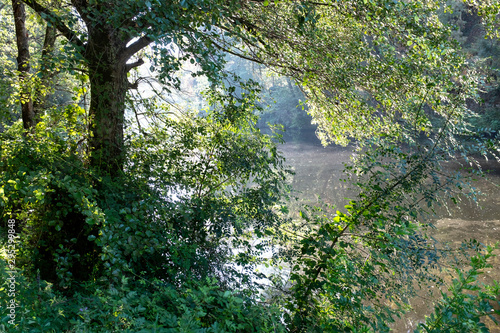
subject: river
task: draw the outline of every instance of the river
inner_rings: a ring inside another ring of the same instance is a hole
[[[354,193],[349,193],[348,184],[339,180],[345,177],[343,173],[344,163],[348,163],[352,154],[352,149],[333,146],[324,148],[312,138],[309,143],[289,143],[279,146],[288,163],[295,171],[292,181],[293,188],[297,193],[300,203],[316,204],[319,200],[341,207],[346,204],[345,197],[352,197]],[[500,240],[500,165],[495,160],[483,164],[485,170],[488,174],[488,178],[478,178],[473,185],[484,194],[478,198],[479,206],[467,199],[463,199],[459,204],[446,209],[440,209],[433,221],[436,227],[432,232],[432,236],[441,242],[448,242],[455,245],[460,244],[462,240],[474,238],[485,244],[490,244]],[[415,310],[394,326],[394,332],[411,332],[434,308],[432,299],[425,298],[423,295],[412,300],[411,305]],[[498,256],[492,259],[493,268],[479,278],[486,282],[494,280],[500,281],[500,260]],[[500,333],[500,327],[494,327],[489,325],[491,332]],[[456,166],[450,163],[447,168],[455,168]]]

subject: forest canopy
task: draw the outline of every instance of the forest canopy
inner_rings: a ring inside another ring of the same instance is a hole
[[[445,286],[438,272],[445,265],[457,268],[452,283],[416,332],[486,332],[483,318],[498,319],[500,283],[481,284],[476,277],[487,267],[497,245],[485,246],[472,240],[451,251],[436,246],[428,219],[436,205],[455,199],[457,191],[471,195],[467,177],[442,169],[443,162],[457,160],[480,168],[480,157],[499,159],[498,114],[499,27],[500,3],[496,1],[403,1],[385,0],[319,1],[217,0],[144,1],[56,0],[0,0],[0,138],[1,284],[1,328],[11,332],[388,332],[395,319],[410,311],[408,300],[429,282]],[[289,180],[293,175],[278,147],[283,138],[278,126],[263,132],[259,114],[304,125],[304,111],[310,115],[323,144],[353,145],[357,153],[344,172],[355,194],[345,202],[328,205],[295,207]],[[274,74],[287,92],[277,105],[292,111],[265,108],[271,88],[253,69]],[[276,274],[266,277],[256,269],[265,265],[275,268]],[[494,107],[480,108],[484,100]],[[191,94],[186,103],[180,97]]]

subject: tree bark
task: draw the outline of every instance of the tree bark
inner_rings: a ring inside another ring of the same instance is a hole
[[[121,41],[112,27],[103,25],[92,27],[89,31],[89,40],[86,55],[89,67],[89,75],[91,90],[91,100],[89,112],[91,119],[91,136],[89,142],[91,154],[91,165],[113,176],[117,175],[123,169],[124,159],[123,143],[124,127],[125,100],[129,84],[127,77],[127,67],[124,61],[120,59],[120,55],[124,52],[126,44]]]
[[[35,125],[35,116],[29,87],[26,83],[29,74],[30,68],[29,60],[30,61],[29,45],[28,32],[25,25],[26,15],[24,5],[20,0],[12,0],[12,4],[15,24],[16,38],[18,53],[17,61],[19,74],[20,96],[20,101],[22,112],[23,125],[25,129],[29,129]]]

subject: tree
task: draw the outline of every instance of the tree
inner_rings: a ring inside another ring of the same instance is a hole
[[[11,115],[17,112],[16,108],[9,108],[10,105],[16,104],[20,106],[24,127],[28,130],[35,126],[45,112],[57,104],[67,103],[71,96],[57,88],[69,84],[68,74],[60,75],[63,67],[69,69],[64,63],[61,54],[62,47],[56,52],[55,48],[62,45],[56,44],[57,32],[54,26],[44,24],[41,19],[25,13],[25,5],[21,2],[11,2],[12,19],[5,10],[6,4],[2,8],[2,14],[4,18],[2,28],[5,32],[2,43],[6,46],[2,51],[2,94],[3,112],[7,112],[1,116],[12,121]],[[16,52],[4,40],[15,41],[17,46]],[[58,97],[54,98],[56,89]],[[11,64],[17,61],[17,66]]]
[[[227,2],[215,3],[207,1],[193,2],[183,1],[166,4],[161,2],[124,2],[72,1],[70,8],[75,8],[64,13],[60,13],[35,1],[24,1],[32,8],[60,31],[74,47],[75,54],[83,60],[88,70],[91,92],[91,100],[89,112],[92,119],[92,134],[88,142],[92,152],[92,164],[115,174],[118,170],[122,170],[124,161],[123,140],[125,101],[127,90],[137,85],[126,80],[128,73],[134,68],[141,65],[145,62],[141,59],[130,62],[137,53],[149,45],[157,43],[157,54],[162,56],[155,61],[161,73],[160,77],[176,86],[173,71],[179,68],[181,62],[191,58],[199,63],[203,72],[215,80],[223,62],[221,58],[210,56],[217,50],[210,41],[215,30],[210,27],[220,25],[239,6],[237,2]],[[172,55],[167,48],[161,47],[160,42],[166,45],[173,42],[183,50],[181,59]],[[227,22],[232,26],[238,26],[237,22]],[[78,27],[78,22],[83,22],[83,27]]]
[[[21,81],[20,85],[22,90],[27,90],[29,86],[27,83],[27,77],[30,71],[30,58],[28,37],[28,33],[25,24],[25,17],[26,15],[24,5],[21,1],[13,1],[12,4],[14,15],[18,53],[17,61],[20,81]],[[22,91],[20,95],[23,123],[25,128],[27,129],[31,127],[35,124],[35,115],[30,91]]]
[[[426,129],[427,117],[418,110],[420,105],[429,104],[440,116],[444,116],[450,103],[445,107],[441,101],[445,99],[458,101],[473,97],[475,92],[470,90],[473,77],[458,75],[464,68],[461,56],[449,39],[449,32],[436,15],[440,3],[436,1],[406,3],[381,0],[370,2],[351,1],[342,3],[302,2],[233,2],[183,1],[166,4],[158,1],[133,3],[120,2],[120,12],[115,10],[117,2],[72,1],[73,12],[60,13],[35,1],[25,2],[61,31],[88,68],[91,91],[92,134],[89,140],[93,165],[104,167],[114,173],[123,167],[123,134],[126,90],[137,85],[126,80],[130,70],[143,64],[143,59],[130,60],[150,44],[155,46],[153,63],[164,81],[175,88],[179,86],[173,74],[183,61],[190,59],[200,64],[201,72],[217,82],[224,62],[218,51],[222,50],[269,65],[305,84],[312,114],[319,125],[322,139],[345,143],[348,135],[357,138],[383,131],[391,135],[400,133],[402,122],[411,122],[417,130]],[[180,51],[181,57],[172,56],[172,51],[176,46]],[[453,89],[459,84],[460,90]]]

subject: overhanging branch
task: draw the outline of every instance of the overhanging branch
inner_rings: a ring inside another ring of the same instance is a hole
[[[24,0],[22,1],[30,7],[36,12],[42,16],[45,16],[45,20],[50,24],[54,24],[57,29],[63,34],[68,41],[77,46],[83,48],[85,45],[79,38],[76,33],[63,23],[61,18],[50,10],[41,5],[35,0]]]

